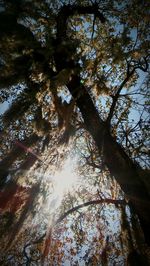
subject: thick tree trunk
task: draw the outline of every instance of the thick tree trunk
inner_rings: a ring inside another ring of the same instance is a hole
[[[100,153],[104,155],[104,161],[110,172],[112,176],[114,176],[121,188],[127,196],[138,216],[144,233],[145,239],[148,245],[150,245],[150,199],[149,192],[144,182],[140,177],[136,166],[125,152],[121,145],[117,143],[115,139],[110,135],[109,129],[107,125],[99,116],[98,112],[95,107],[91,98],[86,89],[80,82],[80,78],[77,76],[73,76],[71,81],[69,82],[68,87],[73,97],[77,98],[77,105],[81,112],[87,129],[90,133],[95,141]],[[77,91],[81,94],[78,97]]]
[[[104,158],[104,161],[110,172],[112,176],[114,176],[121,188],[128,197],[132,205],[138,216],[144,233],[145,239],[148,245],[150,245],[150,196],[146,186],[144,182],[140,177],[137,170],[136,166],[125,152],[121,145],[117,143],[115,139],[111,136],[108,125],[107,121],[105,122],[101,119],[97,110],[88,92],[84,86],[81,82],[79,75],[73,74],[67,86],[73,97],[76,99],[76,103],[81,113],[85,123],[87,129],[93,138],[99,150],[100,154],[102,154]],[[70,58],[74,57],[74,52],[72,48],[72,55],[63,49],[61,51],[60,47],[63,46],[63,40],[67,40],[67,18],[72,15],[70,8],[64,7],[63,12],[60,11],[57,18],[57,30],[56,45],[55,50],[56,52],[54,56],[57,72],[61,71],[63,68],[67,69],[71,68],[75,70],[79,67],[77,63]],[[81,10],[77,10],[77,14],[86,14]],[[100,17],[101,22],[104,22],[102,18]],[[90,11],[86,10],[85,12],[87,13]],[[93,15],[96,11],[92,11]],[[72,44],[70,43],[70,49]],[[76,7],[73,8],[76,10]]]
[[[121,188],[127,196],[130,202],[138,216],[140,221],[141,225],[145,238],[147,244],[150,245],[150,197],[149,192],[144,182],[140,177],[136,166],[125,152],[121,145],[117,143],[115,139],[111,135],[109,130],[108,123],[103,121],[100,117],[98,112],[88,92],[85,87],[81,83],[79,75],[72,75],[71,79],[67,86],[69,90],[72,95],[76,100],[77,105],[81,113],[85,123],[87,129],[93,138],[99,150],[99,153],[103,155],[105,163],[109,170],[111,175],[114,176]],[[64,61],[64,65],[66,68],[68,61],[66,65]],[[61,66],[58,66],[59,71],[60,70]]]
[[[144,182],[140,177],[136,166],[124,151],[122,147],[115,141],[109,133],[110,132],[105,132],[104,137],[104,159],[107,166],[111,174],[112,175],[113,175],[120,186],[129,199],[129,200],[135,211],[138,215],[140,222],[147,244],[150,245],[150,214],[149,216],[150,210],[150,198],[148,190]]]

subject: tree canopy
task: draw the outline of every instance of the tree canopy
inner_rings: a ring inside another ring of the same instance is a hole
[[[148,0],[143,1],[133,0],[129,1],[111,0],[98,1],[82,0],[46,0],[21,0],[11,1],[0,0],[0,98],[1,102],[0,125],[0,158],[0,236],[0,257],[1,265],[139,265],[149,265],[150,261],[149,253],[150,243],[150,183],[149,160],[149,61],[150,57],[149,40],[150,23],[149,12],[150,5]]]

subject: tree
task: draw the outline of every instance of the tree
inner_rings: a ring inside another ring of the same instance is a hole
[[[117,1],[74,1],[27,1],[23,1],[1,1],[0,24],[1,35],[0,40],[0,57],[1,71],[0,76],[1,98],[2,102],[10,100],[11,104],[7,111],[1,116],[1,134],[3,142],[1,143],[2,157],[0,164],[0,172],[1,176],[0,183],[4,196],[8,200],[9,189],[15,194],[18,188],[18,184],[24,187],[27,182],[31,188],[31,193],[24,191],[26,199],[21,212],[17,213],[16,232],[27,216],[29,202],[31,212],[36,205],[39,189],[45,190],[46,183],[40,181],[35,187],[35,172],[42,169],[45,173],[49,163],[52,172],[57,168],[59,163],[63,164],[63,159],[69,152],[69,143],[74,139],[78,142],[87,144],[88,152],[84,151],[85,166],[91,164],[94,169],[102,168],[104,172],[109,172],[110,176],[115,179],[127,198],[128,203],[133,211],[137,214],[147,245],[150,246],[150,230],[149,226],[150,220],[148,214],[150,210],[150,186],[148,164],[148,124],[147,113],[148,109],[149,61],[149,32],[148,1],[133,1],[121,3]],[[102,253],[105,262],[108,239],[106,239],[105,247]],[[141,113],[137,119],[137,112]],[[28,193],[33,195],[28,197]]]

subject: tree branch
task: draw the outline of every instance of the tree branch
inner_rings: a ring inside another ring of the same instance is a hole
[[[92,205],[102,204],[106,203],[107,204],[115,204],[116,206],[119,205],[125,205],[128,203],[124,200],[120,200],[106,199],[97,199],[99,200],[95,200],[87,202],[84,203],[74,207],[70,209],[62,215],[55,221],[55,225],[53,226],[55,226],[61,222],[69,215],[76,211],[77,211],[82,208]],[[29,246],[37,244],[42,242],[46,235],[46,233],[45,233],[39,238],[31,243],[26,244],[23,249],[24,256],[26,257],[28,263],[29,261],[30,263],[30,258],[28,256],[26,250],[28,246],[29,248]]]
[[[142,65],[142,62],[140,62],[138,67],[136,68],[138,68],[144,72],[147,72],[149,65],[147,59],[149,55],[145,57],[143,57],[143,58],[145,66]]]
[[[127,75],[126,77],[119,87],[115,96],[113,96],[113,101],[111,106],[110,109],[108,116],[106,121],[109,126],[110,126],[110,123],[112,118],[114,114],[114,112],[118,99],[120,95],[120,93],[123,88],[129,80],[132,75],[134,74],[135,70],[134,68],[130,73],[127,69]]]
[[[92,5],[87,6],[75,5],[63,5],[60,10],[57,17],[57,41],[58,39],[60,40],[64,39],[66,35],[67,25],[67,19],[71,16],[76,15],[74,14],[82,15],[93,14],[95,17],[100,19],[101,23],[104,23],[106,20],[102,13],[99,11],[99,7],[98,4],[94,4]]]
[[[87,202],[84,203],[74,207],[69,210],[62,215],[57,219],[56,224],[58,224],[59,223],[69,215],[78,210],[85,207],[92,205],[102,204],[105,203],[107,204],[122,205],[122,204],[125,205],[128,203],[124,200],[117,200],[109,199],[105,198],[107,199],[100,199]]]
[[[82,84],[80,76],[75,70],[73,75],[71,75],[70,80],[66,85],[71,94],[76,101],[78,107],[81,113],[87,129],[92,136],[97,146],[99,153],[103,155],[105,165],[107,166],[111,175],[115,177],[121,188],[128,197],[130,201],[138,215],[145,237],[147,244],[150,244],[150,229],[149,224],[150,220],[147,215],[150,210],[150,197],[147,188],[142,179],[138,173],[136,164],[132,160],[126,153],[120,144],[116,142],[115,138],[111,135],[108,123],[103,121],[100,116],[85,86]],[[57,49],[54,58],[56,65],[57,71],[61,71],[64,68],[70,68],[70,64],[73,69],[77,69],[77,62],[71,58],[74,56],[74,53],[68,55],[67,52],[61,51]],[[57,26],[57,43],[58,47],[63,44],[63,40],[67,40],[67,35],[66,31],[67,27],[67,21],[68,15],[62,21],[61,25],[61,17],[59,23],[61,30]],[[130,77],[134,72],[138,68],[134,65],[132,69],[120,86],[112,106],[109,120],[111,120],[120,92]],[[71,50],[72,43],[68,44]]]
[[[127,75],[123,82],[121,84],[117,91],[116,95],[113,97],[113,101],[111,107],[110,106],[110,111],[109,113],[106,121],[110,127],[110,123],[113,116],[114,112],[118,99],[120,95],[120,93],[123,88],[132,76],[134,73],[136,69],[140,69],[145,72],[148,70],[148,63],[147,58],[148,56],[143,58],[144,60],[145,66],[142,66],[142,64],[138,64],[137,66],[133,67],[133,68],[130,72],[130,63],[128,63],[127,68]]]

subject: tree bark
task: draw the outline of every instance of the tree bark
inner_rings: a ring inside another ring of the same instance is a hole
[[[73,74],[68,83],[67,86],[74,99],[76,99],[76,103],[81,113],[84,120],[85,125],[87,129],[93,138],[98,148],[99,152],[103,157],[105,164],[109,170],[111,175],[114,176],[121,188],[127,196],[130,202],[138,216],[144,233],[145,239],[147,244],[150,245],[150,197],[149,192],[144,182],[140,177],[136,166],[126,153],[120,144],[111,136],[109,128],[108,121],[104,122],[101,118],[87,90],[81,82],[79,74]],[[56,37],[57,46],[63,45],[63,40],[66,38],[67,41],[67,18],[71,15],[64,6],[63,12],[63,16],[61,10],[59,13],[57,19],[57,39]],[[65,68],[69,68],[71,67],[75,69],[78,68],[78,64],[74,61],[74,63],[71,58],[74,55],[69,54],[71,60],[69,60],[67,52],[65,56],[64,51],[60,51],[54,54],[56,66],[58,72]],[[78,12],[77,10],[78,14],[83,14],[83,10]],[[95,10],[91,11],[94,15]],[[102,24],[105,20],[101,20]],[[64,60],[60,60],[61,57]],[[88,13],[88,10],[85,11]]]
[[[138,215],[144,234],[147,244],[150,245],[150,218],[148,214],[150,213],[150,199],[149,192],[144,182],[140,177],[138,172],[138,168],[129,157],[125,152],[121,145],[111,136],[108,126],[107,122],[105,122],[100,118],[97,110],[93,103],[91,98],[86,89],[80,82],[80,78],[76,76],[73,76],[71,81],[68,83],[68,87],[73,97],[77,97],[77,87],[81,92],[81,96],[77,98],[76,102],[78,107],[79,108],[85,123],[87,129],[90,133],[95,141],[100,153],[103,157],[105,165],[107,166],[109,170],[111,175],[115,177],[116,180],[125,194],[128,198],[134,209]]]

